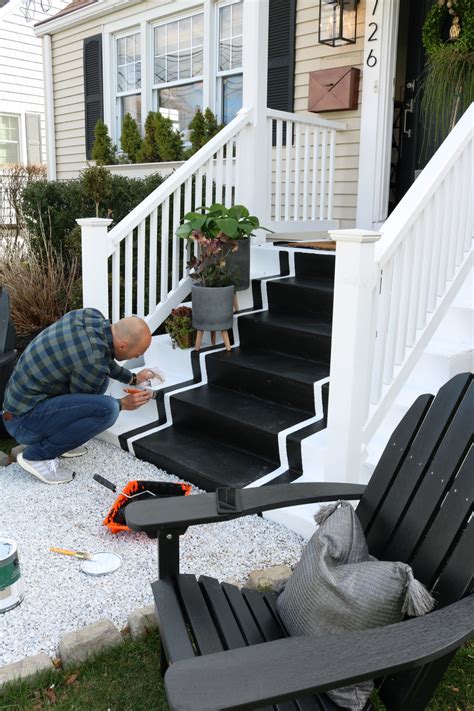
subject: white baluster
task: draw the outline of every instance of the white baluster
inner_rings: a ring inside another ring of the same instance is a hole
[[[421,272],[418,276],[419,280],[418,288],[419,294],[417,324],[417,329],[423,329],[426,323],[427,313],[428,295],[429,283],[433,260],[433,232],[434,210],[434,199],[432,198],[427,204],[424,211],[425,217],[423,244],[422,267]]]
[[[315,221],[317,218],[317,202],[318,170],[319,148],[319,134],[317,126],[313,131],[313,153],[312,176],[312,184],[311,207],[311,220]]]
[[[294,178],[294,205],[293,218],[296,222],[299,218],[299,207],[300,185],[300,154],[301,132],[300,124],[296,121],[295,128],[295,155]]]
[[[216,188],[215,202],[222,204],[223,200],[223,147],[221,147],[216,155]]]
[[[466,225],[468,221],[469,212],[472,207],[472,186],[474,181],[472,176],[474,172],[473,165],[471,159],[470,150],[467,148],[461,159],[459,168],[462,172],[462,180],[460,202],[460,210],[459,223],[456,238],[456,258],[455,262],[458,267],[464,259],[464,246],[466,230]]]
[[[145,315],[144,305],[145,297],[145,232],[146,222],[144,219],[138,227],[138,238],[137,261],[137,315],[141,317]]]
[[[396,364],[401,364],[405,358],[407,343],[408,320],[410,307],[410,287],[412,280],[413,261],[414,251],[414,235],[413,230],[409,230],[405,236],[403,243],[404,247],[403,265],[401,277],[402,281],[401,300],[399,314],[399,323],[397,331],[397,337],[395,359]]]
[[[401,294],[401,272],[403,261],[403,241],[393,255],[390,261],[393,263],[393,269],[392,282],[390,292],[390,300],[388,316],[388,328],[385,346],[384,369],[383,379],[385,384],[391,384],[394,372],[397,329],[399,322],[400,296]]]
[[[187,262],[189,261],[189,246],[187,240],[182,240],[182,278],[185,278],[188,272]],[[191,211],[192,178],[189,178],[185,184],[185,192],[184,211],[184,215]]]
[[[205,186],[206,206],[209,207],[213,202],[213,178],[214,172],[213,170],[214,166],[214,161],[212,157],[206,164],[206,177]]]
[[[441,297],[444,293],[447,279],[449,244],[449,233],[451,217],[450,211],[448,208],[450,198],[453,194],[453,169],[451,169],[448,174],[444,182],[445,188],[444,192],[445,198],[443,205],[443,223],[441,243],[441,251],[439,267],[437,295]]]
[[[234,181],[233,170],[233,142],[231,139],[226,145],[225,172],[225,204],[228,208],[232,206],[232,190]]]
[[[285,221],[289,221],[291,204],[290,190],[292,170],[292,144],[293,122],[288,121],[285,123],[286,127],[286,137],[285,160],[285,194],[284,217]]]
[[[275,181],[274,180],[275,190],[275,221],[281,221],[281,197],[282,175],[282,145],[283,141],[282,136],[282,120],[276,120],[276,147],[275,145],[276,158]]]
[[[181,239],[176,236],[176,231],[180,223],[180,216],[181,208],[180,204],[181,200],[181,188],[179,188],[173,192],[173,210],[172,233],[171,239],[172,243],[172,290],[176,289],[178,286],[180,277],[179,274],[179,267]]]
[[[462,174],[460,168],[459,162],[454,164],[453,169],[454,185],[451,200],[452,200],[446,207],[450,214],[450,224],[449,233],[447,236],[449,243],[448,259],[447,274],[447,280],[450,281],[453,279],[455,272],[456,252],[455,247],[458,228],[459,230],[459,219],[460,211],[456,204],[456,196],[459,196],[461,192]]]
[[[437,300],[437,288],[441,250],[441,245],[443,237],[442,230],[442,218],[444,211],[444,206],[446,190],[446,182],[444,181],[438,186],[437,195],[433,198],[434,204],[434,215],[431,240],[433,247],[433,257],[429,275],[429,280],[427,310],[428,313],[432,313],[435,309]]]
[[[132,230],[125,238],[125,316],[130,316],[133,312],[133,250],[134,234]]]
[[[412,274],[412,278],[409,289],[409,295],[410,305],[408,317],[407,334],[407,346],[412,347],[416,341],[416,337],[419,295],[419,277],[422,266],[423,252],[424,228],[426,216],[424,210],[414,225],[413,236],[415,243]]]
[[[121,315],[120,312],[120,265],[121,243],[118,243],[112,256],[112,319],[114,323],[119,320]]]
[[[156,207],[151,213],[150,220],[149,251],[149,283],[148,306],[148,312],[152,313],[156,306],[157,288],[157,266],[158,230],[158,211]]]
[[[380,399],[382,390],[384,370],[384,364],[386,348],[385,346],[387,337],[390,302],[390,296],[392,283],[393,267],[393,261],[390,261],[384,268],[380,275],[378,283],[375,290],[375,299],[376,337],[375,342],[372,380],[371,391],[371,403],[376,404]]]
[[[198,170],[195,181],[195,202],[194,209],[196,210],[203,206],[202,196],[203,190],[203,183],[204,171],[202,167]]]
[[[304,165],[303,188],[303,220],[307,221],[308,217],[308,208],[309,176],[310,154],[309,126],[305,124],[304,131]]]
[[[335,141],[336,135],[335,130],[330,130],[330,143],[329,166],[328,189],[327,214],[327,220],[332,220],[333,203],[334,181],[334,172],[335,150]]]
[[[327,143],[327,129],[323,129],[321,132],[321,163],[320,186],[320,204],[319,219],[324,221],[325,217],[325,208],[327,184],[326,167]]]
[[[169,197],[162,203],[161,226],[161,264],[160,287],[160,296],[162,303],[167,299],[169,288],[168,289],[169,257],[169,242],[170,238],[169,229]]]

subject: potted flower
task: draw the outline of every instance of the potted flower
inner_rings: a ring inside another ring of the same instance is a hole
[[[192,323],[192,309],[186,306],[181,306],[172,310],[171,314],[165,322],[165,330],[170,335],[173,347],[174,349],[177,346],[182,349],[192,348],[194,344],[194,337],[195,333]]]
[[[208,207],[201,207],[198,212],[191,212],[184,216],[185,223],[178,229],[178,234],[185,238],[192,237],[192,232],[197,231],[202,233],[208,237],[215,238],[219,235],[233,243],[231,249],[225,249],[224,257],[229,268],[234,271],[235,290],[239,291],[247,289],[250,283],[250,238],[256,229],[261,228],[259,220],[256,216],[250,215],[248,209],[242,205],[238,205],[228,208],[218,202]]]
[[[236,248],[236,241],[230,239],[218,229],[214,228],[211,221],[203,214],[189,213],[183,218],[188,221],[179,227],[177,233],[180,237],[194,241],[197,246],[197,252],[188,263],[191,278],[194,282],[192,286],[192,324],[197,331],[196,350],[199,350],[204,330],[213,333],[221,330],[227,350],[230,346],[227,330],[232,327],[233,317],[233,299],[236,280],[235,270],[228,266],[227,260],[229,253]]]

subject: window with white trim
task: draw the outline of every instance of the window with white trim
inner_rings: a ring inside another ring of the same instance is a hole
[[[217,10],[218,14],[218,32],[217,83],[218,113],[222,121],[227,124],[234,118],[242,105],[243,75],[242,71],[243,13],[242,0],[235,2],[230,2],[219,6]]]
[[[16,115],[4,114],[0,114],[0,164],[16,163],[20,162],[20,117]]]
[[[139,127],[141,126],[141,108],[142,104],[141,91],[141,41],[140,32],[134,32],[116,38],[115,42],[116,64],[116,110],[117,130],[116,135],[120,138],[124,116],[128,113],[135,119]]]
[[[204,42],[203,13],[199,13],[154,26],[153,33],[153,107],[174,122],[176,128],[186,133],[197,106],[203,109],[203,48]]]
[[[29,165],[34,164],[42,164],[41,135],[41,118],[39,114],[33,114],[27,113],[25,117],[26,121],[26,133],[27,155],[27,162]]]

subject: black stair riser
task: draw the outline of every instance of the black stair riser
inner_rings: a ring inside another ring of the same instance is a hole
[[[264,324],[250,317],[243,316],[239,318],[239,331],[241,348],[249,347],[262,348],[292,355],[328,365],[330,360],[331,338],[325,334],[311,333]]]
[[[293,284],[288,284],[284,280],[268,282],[267,289],[269,308],[271,312],[291,313],[296,312],[317,313],[320,320],[325,320],[329,323],[332,322],[333,300],[333,293],[326,288],[322,287],[318,288],[317,284],[312,287]]]
[[[310,417],[314,412],[314,390],[313,385],[296,381],[285,377],[283,373],[279,375],[272,373],[267,373],[247,367],[239,366],[237,359],[220,360],[209,355],[206,360],[206,364],[209,382],[227,389],[250,394],[269,401],[305,411]]]
[[[335,253],[330,253],[324,254],[295,252],[295,276],[315,278],[320,277],[333,280],[335,271]]]
[[[201,431],[203,435],[211,436],[224,444],[232,446],[238,446],[246,451],[274,462],[277,466],[279,461],[278,439],[276,434],[257,428],[243,419],[232,418],[194,404],[188,401],[182,401],[177,397],[172,396],[170,400],[173,421],[173,425],[179,429],[190,431],[194,434]]]
[[[136,455],[140,458],[152,463],[157,467],[186,481],[190,482],[194,485],[207,491],[215,491],[217,487],[230,485],[226,480],[224,471],[222,479],[215,479],[208,476],[199,470],[199,465],[198,461],[193,467],[193,461],[191,456],[187,465],[182,463],[177,464],[172,458],[165,455],[163,453],[148,449],[145,445],[143,448],[140,444],[136,444],[134,448]],[[232,482],[232,486],[240,486]],[[245,482],[240,483],[245,485]]]

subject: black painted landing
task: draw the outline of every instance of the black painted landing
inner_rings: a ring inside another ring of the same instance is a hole
[[[295,253],[295,276],[280,278],[267,282],[269,310],[259,313],[245,313],[238,318],[240,346],[229,351],[210,352],[206,356],[207,383],[172,395],[170,401],[173,424],[158,432],[144,435],[133,443],[136,455],[207,490],[213,490],[218,486],[245,486],[281,467],[278,436],[280,432],[314,417],[314,383],[329,376],[334,267],[335,254]],[[279,480],[291,481],[301,475],[301,439],[325,427],[324,418],[289,435],[286,441],[289,470],[279,475]],[[195,370],[199,371],[199,358],[193,353]],[[286,275],[284,262],[286,254],[282,253],[282,273]],[[323,390],[323,404],[327,399],[327,386]],[[201,382],[201,373],[196,372],[196,382]],[[120,438],[125,449],[127,435]],[[253,285],[255,294],[259,285],[257,280]]]

